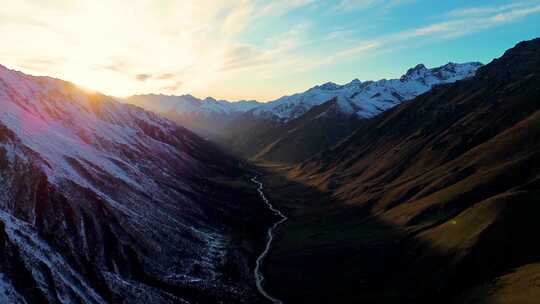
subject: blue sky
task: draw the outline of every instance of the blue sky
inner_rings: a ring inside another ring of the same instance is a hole
[[[419,63],[423,63],[430,67],[441,65],[451,61],[455,62],[478,61],[487,63],[520,41],[540,36],[540,1],[473,1],[446,1],[334,1],[322,3],[317,2],[272,20],[263,20],[246,32],[242,39],[259,45],[265,38],[259,34],[276,35],[298,27],[302,33],[298,43],[303,45],[296,50],[316,62],[336,58],[309,70],[295,73],[294,68],[274,79],[274,84],[285,87],[287,83],[296,87],[293,91],[301,90],[320,82],[331,81],[343,83],[355,78],[366,80],[398,77],[411,67]],[[347,55],[339,56],[364,45],[374,42],[381,41],[380,46],[357,51]],[[425,29],[425,33],[406,38],[407,35]]]
[[[3,39],[3,49],[0,53],[0,64],[30,73],[59,77],[108,94],[122,96],[139,93],[193,94],[200,97],[213,96],[217,98],[270,100],[285,94],[297,92],[326,81],[344,83],[356,78],[367,80],[398,77],[419,62],[431,67],[453,62],[479,61],[487,63],[520,41],[540,37],[540,0],[449,1],[405,0],[339,0],[331,1],[299,0],[279,1],[246,0],[152,1],[148,0],[112,1],[25,0],[3,5],[0,9],[0,35]]]

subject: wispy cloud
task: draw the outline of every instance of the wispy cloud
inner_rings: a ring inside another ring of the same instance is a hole
[[[270,15],[281,15],[292,10],[304,7],[315,4],[318,1],[314,0],[288,0],[290,1],[284,0],[275,0],[277,1],[272,1],[264,5],[258,10],[259,16]]]
[[[389,9],[396,6],[408,3],[414,2],[416,0],[341,0],[332,8],[336,11],[353,11],[364,10],[377,7],[384,9]]]
[[[276,36],[269,38],[262,45],[246,44],[237,44],[232,46],[226,50],[224,63],[222,69],[223,71],[247,68],[257,68],[258,73],[265,69],[273,70],[279,67],[281,62],[288,62],[296,56],[295,50],[299,48],[301,43],[305,43],[305,35],[310,27],[310,23],[300,23],[287,31]]]
[[[178,80],[179,81],[175,81],[165,86],[162,86],[160,89],[167,93],[174,93],[181,89],[183,85],[183,82]]]
[[[143,73],[142,74],[138,74],[134,77],[139,81],[143,81],[143,82],[151,78],[152,76],[151,74]]]
[[[164,74],[157,75],[155,78],[159,80],[167,80],[173,78],[174,78],[175,75],[172,73],[162,73]]]
[[[457,38],[472,33],[514,21],[532,14],[540,13],[540,5],[538,1],[531,1],[527,3],[514,3],[502,6],[477,8],[473,7],[450,12],[446,15],[450,18],[439,22],[398,32],[381,37],[364,41],[351,47],[338,52],[329,57],[325,60],[312,65],[311,68],[322,65],[330,64],[365,53],[380,50],[388,51],[397,48],[403,48],[402,42],[406,41],[408,46],[412,47],[420,40],[424,41],[428,39],[432,42],[446,39]]]
[[[525,8],[535,3],[539,3],[536,1],[530,1],[526,2],[518,2],[495,6],[491,6],[469,7],[457,9],[451,11],[446,14],[450,17],[472,17],[483,16],[491,14],[506,12],[506,11],[514,9]]]
[[[401,16],[391,15],[409,9],[409,4],[419,4],[420,0],[212,0],[159,1],[141,0],[131,2],[111,1],[82,0],[78,1],[50,0],[28,0],[24,1],[9,1],[0,7],[0,36],[2,40],[0,63],[32,73],[49,75],[73,81],[109,94],[120,95],[161,91],[178,94],[199,92],[221,98],[258,98],[234,93],[244,91],[245,85],[261,80],[254,92],[274,80],[293,74],[309,71],[311,75],[319,73],[322,66],[347,64],[347,60],[446,39],[452,39],[508,23],[540,12],[540,0],[509,0],[504,4],[463,7],[411,22],[397,22]],[[381,15],[392,20],[381,27]],[[284,89],[274,88],[276,95]],[[408,28],[412,24],[422,25]]]
[[[369,8],[379,4],[383,1],[381,0],[341,0],[334,8],[334,10],[339,11],[361,10]]]

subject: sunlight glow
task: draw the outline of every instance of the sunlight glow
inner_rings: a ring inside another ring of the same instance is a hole
[[[165,91],[192,90],[209,85],[216,72],[220,69],[220,58],[225,52],[224,33],[210,25],[220,12],[234,3],[215,5],[213,0],[197,4],[193,2],[151,1],[115,1],[99,3],[95,1],[73,1],[14,1],[0,9],[0,34],[3,38],[2,63],[36,74],[52,74],[56,77],[73,80],[85,87],[91,87],[107,93],[121,96],[146,91]],[[28,12],[40,10],[29,19]]]
[[[478,0],[471,7],[443,2],[432,6],[436,12],[418,10],[423,7],[422,0],[329,1],[299,0],[160,0],[111,1],[93,0],[23,0],[3,2],[0,8],[0,36],[2,40],[0,64],[36,75],[47,75],[71,81],[107,94],[121,97],[140,93],[193,94],[202,97],[259,99],[263,101],[299,91],[328,80],[347,82],[354,78],[365,80],[400,76],[404,69],[417,63],[421,54],[413,50],[432,44],[444,43],[526,18],[539,18],[540,0],[521,1],[505,0],[498,4],[485,0]],[[517,26],[515,36],[523,39],[539,33],[534,21]],[[440,55],[427,64],[438,65],[461,58],[451,58],[442,51],[450,49],[444,45],[435,53]],[[410,51],[407,57],[414,62],[397,61],[392,52]],[[494,55],[516,43],[515,38],[510,38],[499,49],[489,48]],[[464,61],[488,59],[492,54],[482,53],[482,58],[470,56]],[[411,12],[416,13],[414,22],[406,21]],[[500,36],[493,32],[490,41]],[[380,22],[388,18],[397,22]]]

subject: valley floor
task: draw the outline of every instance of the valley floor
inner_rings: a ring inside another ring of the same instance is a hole
[[[267,165],[264,179],[268,195],[275,205],[288,215],[289,220],[282,225],[264,269],[268,280],[268,290],[273,294],[283,299],[285,303],[332,303],[401,302],[408,297],[405,290],[396,290],[386,289],[384,283],[390,264],[387,259],[389,254],[397,245],[400,239],[399,233],[390,227],[373,220],[358,221],[365,216],[362,209],[354,208],[341,210],[338,202],[332,202],[328,195],[301,183],[292,181],[286,178],[287,168],[279,165]]]
[[[431,245],[417,240],[403,229],[386,223],[371,215],[367,207],[356,206],[339,201],[328,194],[287,177],[289,168],[282,165],[260,164],[266,173],[263,179],[268,199],[290,219],[279,228],[271,251],[263,267],[267,279],[266,288],[270,294],[282,299],[284,303],[515,303],[536,303],[540,290],[536,284],[540,279],[538,264],[533,263],[486,280],[486,284],[471,284],[464,275],[468,274],[453,269],[452,256],[436,251]]]

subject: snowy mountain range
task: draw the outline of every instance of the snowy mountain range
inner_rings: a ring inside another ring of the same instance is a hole
[[[223,153],[212,144],[173,122],[140,108],[97,93],[88,93],[68,82],[47,77],[34,77],[0,66],[0,292],[1,303],[186,303],[201,300],[209,303],[253,295],[247,257],[239,253],[229,241],[243,232],[237,225],[249,225],[247,212],[254,212],[231,187],[224,187],[211,178],[234,179],[239,172],[237,160]],[[245,270],[240,279],[232,280],[223,272],[226,267]]]
[[[149,95],[137,95],[127,98],[125,101],[155,112],[165,116],[172,120],[177,122],[201,136],[208,138],[214,138],[220,134],[218,133],[238,117],[261,105],[256,101],[243,101],[231,102],[224,100],[217,100],[211,97],[200,99],[190,95],[173,96],[167,95],[147,94]]]
[[[440,67],[429,69],[422,64],[410,69],[399,79],[360,82],[357,78],[346,85],[340,85],[330,82],[312,88],[302,93],[286,96],[262,105],[253,111],[255,115],[286,121],[300,117],[314,107],[330,100],[336,98],[340,110],[344,113],[354,114],[364,118],[370,118],[400,103],[405,100],[409,100],[429,90],[436,85],[450,83],[473,76],[475,71],[483,64],[476,62],[462,64],[450,63]]]
[[[264,104],[235,118],[232,122],[219,129],[217,140],[222,144],[243,157],[256,160],[284,163],[298,163],[321,151],[330,147],[349,135],[364,121],[404,102],[427,92],[435,86],[454,82],[473,76],[482,63],[471,62],[462,64],[449,63],[440,67],[429,69],[421,64],[410,69],[399,79],[360,82],[357,78],[344,86],[330,82],[314,87],[302,93],[286,96]]]
[[[190,95],[175,96],[150,94],[146,95],[137,95],[126,99],[126,101],[140,106],[149,110],[168,115],[169,117],[180,116],[179,122],[190,118],[185,116],[195,116],[203,119],[212,116],[215,120],[217,115],[228,116],[249,112],[258,117],[285,122],[300,117],[314,107],[336,98],[339,109],[342,113],[354,114],[363,118],[370,118],[400,103],[405,100],[409,100],[428,91],[435,85],[450,83],[473,76],[475,72],[482,64],[477,62],[461,63],[449,63],[439,67],[428,69],[422,63],[410,69],[401,78],[397,79],[361,82],[357,78],[346,84],[340,85],[330,82],[311,88],[304,92],[282,97],[265,103],[261,103],[253,100],[247,101],[230,102],[225,100],[217,100],[211,97],[200,99]]]

